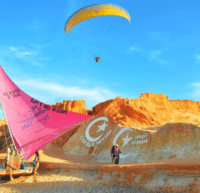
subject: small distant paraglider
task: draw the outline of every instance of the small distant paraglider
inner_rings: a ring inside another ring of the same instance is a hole
[[[65,25],[65,32],[67,33],[75,26],[80,23],[84,21],[95,17],[104,16],[118,16],[123,17],[129,21],[129,23],[131,19],[129,14],[126,10],[121,7],[117,5],[109,4],[96,4],[94,5],[90,5],[82,8],[72,14],[67,21]],[[98,56],[94,58],[96,63],[100,62],[100,56]]]
[[[93,59],[95,59],[95,63],[96,63],[100,62],[100,58],[102,57],[98,56]]]

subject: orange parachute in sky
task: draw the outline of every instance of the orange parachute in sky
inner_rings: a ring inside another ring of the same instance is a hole
[[[131,19],[129,14],[126,10],[119,6],[111,4],[97,4],[95,5],[91,5],[80,9],[73,14],[72,15],[67,21],[65,25],[65,32],[67,33],[76,25],[83,21],[87,20],[91,18],[102,16],[106,16],[110,15],[123,17],[126,19],[130,22],[130,18]]]

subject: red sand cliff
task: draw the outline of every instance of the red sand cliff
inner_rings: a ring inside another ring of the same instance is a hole
[[[130,100],[119,97],[100,103],[95,106],[90,110],[85,108],[85,100],[74,100],[76,101],[69,100],[65,100],[61,102],[56,103],[56,107],[71,111],[80,113],[93,115],[98,117],[103,116],[107,116],[111,122],[111,124],[119,124],[122,126],[133,128],[135,127],[146,128],[150,126],[159,126],[163,125],[167,123],[180,123],[178,122],[186,123],[190,123],[195,125],[200,126],[200,102],[197,102],[189,100],[169,100],[167,96],[163,94],[145,93],[138,98],[134,98]],[[59,143],[58,144],[62,145],[70,138],[65,136],[71,136],[76,132],[78,128],[76,128],[70,132],[53,142],[53,144]],[[0,125],[5,124],[5,120],[1,120]],[[2,134],[2,127],[0,127],[0,137]]]
[[[110,118],[114,122],[112,123],[120,122],[122,126],[126,126],[131,127],[138,125],[146,127],[147,126],[158,126],[163,125],[167,123],[173,123],[180,122],[191,123],[196,125],[200,125],[200,102],[197,102],[189,100],[169,100],[167,96],[163,94],[143,93],[138,99],[134,98],[130,100],[131,99],[126,99],[119,97],[98,104],[92,108],[92,111],[85,108],[85,100],[75,101],[63,101],[63,103],[60,102],[55,105],[60,108],[71,111],[76,112],[87,114],[102,116],[106,116]]]
[[[66,152],[70,152],[73,154],[78,152],[84,155],[93,154],[94,158],[95,156],[105,159],[101,155],[107,155],[103,151],[107,151],[112,145],[114,138],[122,127],[127,127],[132,128],[132,132],[128,135],[134,139],[134,135],[141,135],[145,133],[148,137],[148,143],[142,145],[127,147],[123,151],[136,151],[136,148],[140,153],[140,148],[148,152],[151,147],[153,152],[153,150],[158,149],[154,156],[148,155],[145,159],[159,160],[160,159],[168,159],[171,157],[186,157],[196,155],[196,157],[199,153],[195,151],[190,155],[186,150],[179,156],[179,149],[182,149],[184,144],[189,143],[192,139],[192,144],[187,146],[187,150],[194,146],[198,146],[199,129],[200,121],[200,103],[188,100],[169,100],[167,96],[163,94],[146,93],[141,95],[138,99],[125,99],[118,97],[113,100],[106,101],[93,107],[92,114],[96,116],[93,119],[105,116],[109,118],[107,130],[112,130],[112,133],[109,138],[105,143],[101,143],[95,151],[94,148],[87,148],[80,139],[85,133],[86,126],[92,121],[90,120],[83,124],[78,128],[74,128],[70,134],[70,138],[66,137],[68,134],[63,135],[50,144],[51,147],[56,144],[63,148]],[[94,138],[100,135],[96,129],[98,125],[103,123],[97,123],[90,131],[90,135],[94,137]],[[122,139],[126,136],[125,132],[118,140],[118,144],[122,147],[123,143]],[[170,153],[164,153],[166,146],[170,149]],[[144,160],[143,153],[140,160]],[[138,161],[133,159],[132,158],[132,162]],[[160,154],[165,155],[167,156],[160,156]],[[190,138],[186,137],[190,135]],[[175,144],[171,142],[177,142]],[[128,163],[131,163],[130,159]],[[82,105],[83,111],[84,109]]]
[[[200,102],[198,102],[187,100],[169,100],[167,96],[163,94],[146,93],[141,95],[139,99],[134,98],[131,100],[118,97],[104,109],[102,113],[111,118],[115,122],[119,121],[122,125],[131,127],[135,125],[141,125],[145,126],[154,125],[163,125],[167,123],[183,122],[197,124],[195,125],[200,125]]]
[[[87,111],[85,107],[85,101],[83,100],[74,100],[76,101],[69,100],[65,100],[62,102],[57,102],[55,106],[62,109],[66,110],[80,113],[85,114],[87,114]]]
[[[3,127],[6,126],[6,121],[5,120],[1,120],[0,118],[0,137],[4,135],[4,132]]]

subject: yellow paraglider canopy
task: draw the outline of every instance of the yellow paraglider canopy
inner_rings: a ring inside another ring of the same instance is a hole
[[[111,15],[123,17],[127,19],[130,23],[130,18],[131,20],[129,13],[124,9],[116,5],[108,4],[98,4],[96,5],[92,5],[82,8],[76,12],[70,17],[66,23],[65,28],[65,32],[67,33],[76,25],[81,22],[91,18],[102,16]]]

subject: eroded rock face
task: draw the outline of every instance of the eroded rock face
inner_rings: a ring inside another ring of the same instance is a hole
[[[138,99],[134,98],[130,100],[119,97],[98,104],[91,109],[93,110],[89,110],[85,108],[85,100],[69,101],[63,101],[63,103],[59,102],[55,106],[65,110],[98,116],[107,116],[113,124],[119,122],[123,126],[131,127],[140,126],[144,127],[151,126],[156,126],[163,125],[167,123],[171,123],[182,122],[195,124],[200,126],[200,102],[197,102],[189,100],[169,100],[167,96],[163,94],[143,93]]]
[[[169,123],[162,126],[158,126],[143,128],[135,128],[123,127],[117,124],[112,124],[108,117],[97,117],[80,126],[76,134],[73,135],[63,147],[64,151],[68,154],[79,155],[92,155],[94,159],[98,162],[106,162],[111,163],[111,149],[113,144],[118,144],[122,153],[120,155],[120,163],[132,163],[153,161],[180,158],[200,158],[200,145],[199,141],[200,135],[200,129],[197,125],[185,123]]]
[[[55,106],[62,109],[74,112],[76,112],[84,114],[88,114],[86,109],[85,106],[85,100],[73,100],[75,101],[69,100],[64,100],[62,104],[62,102],[55,103],[57,104]]]
[[[111,103],[115,100],[112,99],[110,100],[108,100],[104,102],[100,103],[96,105],[92,108],[92,115],[96,115],[101,112],[101,110],[105,108]]]
[[[166,95],[160,94],[147,93],[142,95],[137,99],[124,99],[118,96],[114,101],[109,104],[102,114],[109,117],[113,123],[120,122],[122,126],[134,127],[134,126],[138,125],[146,127],[152,125],[153,126],[163,125],[169,122],[175,123],[180,122],[192,123],[200,126],[200,102],[198,102],[187,100],[169,100]]]
[[[6,126],[6,121],[1,119],[0,120],[0,137],[4,135],[4,129],[3,131],[4,128],[2,127]],[[6,130],[7,132],[7,129]]]
[[[6,146],[10,144],[11,143],[11,139],[9,137],[10,135],[8,130],[7,125],[5,120],[1,120],[0,118],[0,151],[1,153],[5,153],[6,151]]]
[[[200,103],[188,100],[169,100],[166,95],[162,94],[144,93],[137,99],[126,99],[119,97],[113,100],[106,101],[97,105],[92,110],[92,114],[96,116],[91,120],[87,121],[79,127],[63,146],[63,148],[67,154],[90,155],[99,162],[110,162],[111,160],[110,150],[113,144],[118,143],[122,152],[120,163],[130,163],[143,162],[167,159],[199,157],[199,144],[198,139],[200,136],[199,132],[200,120]],[[71,107],[68,102],[68,111]],[[63,108],[62,104],[59,106]],[[63,137],[62,140],[64,142]]]
[[[84,114],[92,115],[96,115],[102,111],[102,109],[106,108],[110,103],[114,101],[113,99],[106,101],[98,104],[93,107],[92,110],[84,108],[86,104],[84,100],[73,100],[75,101],[69,100],[65,100],[62,102],[57,102],[55,106],[58,108],[65,109],[63,110],[68,110],[74,112],[76,112]]]

